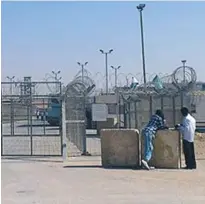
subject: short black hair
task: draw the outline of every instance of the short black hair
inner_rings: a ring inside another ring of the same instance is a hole
[[[182,107],[181,110],[181,112],[183,116],[187,116],[189,112],[188,108],[186,107]]]
[[[162,111],[163,110],[157,109],[155,113],[155,114],[159,116],[163,119],[164,119],[164,115]]]

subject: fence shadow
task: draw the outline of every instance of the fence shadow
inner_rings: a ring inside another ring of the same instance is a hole
[[[24,124],[24,125],[18,125],[17,127],[20,127],[21,128],[22,127],[22,128],[25,128],[25,127],[50,127],[51,128],[51,127],[55,127],[56,129],[59,129],[59,126],[52,126],[48,124],[33,124],[31,125],[30,124],[28,125],[28,124]],[[53,129],[53,128],[52,128]]]
[[[62,157],[56,156],[56,158],[51,157],[47,156],[49,157],[35,156],[30,157],[28,156],[2,156],[1,158],[1,162],[4,163],[6,163],[10,161],[23,161],[23,162],[27,161],[31,162],[31,161],[35,162],[39,162],[46,163],[44,162],[53,163],[62,163],[63,161],[62,162]]]

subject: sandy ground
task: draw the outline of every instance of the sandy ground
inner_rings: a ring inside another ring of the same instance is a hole
[[[81,157],[69,158],[67,162],[62,163],[60,159],[53,158],[47,159],[28,159],[24,158],[18,159],[2,159],[2,203],[5,204],[88,204],[96,203],[101,204],[113,204],[117,203],[122,204],[159,204],[163,203],[176,204],[205,204],[205,160],[198,161],[198,170],[156,170],[150,171],[142,170],[120,169],[105,169],[101,168],[100,157]]]
[[[205,133],[197,133],[195,137],[195,148],[196,158],[199,159],[204,159],[205,161]]]
[[[101,204],[113,204],[117,203],[122,204],[160,204],[164,203],[173,204],[205,204],[205,137],[200,134],[196,136],[195,144],[196,156],[198,159],[197,164],[198,170],[155,170],[151,171],[124,169],[105,169],[101,168],[101,158],[97,156],[85,157],[70,157],[67,161],[63,163],[61,158],[30,158],[2,159],[2,203],[5,204],[90,204],[94,203]]]

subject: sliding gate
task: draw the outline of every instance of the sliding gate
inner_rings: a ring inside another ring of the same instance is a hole
[[[61,156],[62,152],[61,115],[61,82],[31,82],[31,80],[24,80],[24,82],[2,82],[1,85],[1,133],[1,152],[2,156]],[[48,117],[48,112],[52,110],[52,115],[58,115],[59,119],[59,123],[50,125],[47,121]],[[54,101],[55,107],[52,108],[48,105],[53,103]]]

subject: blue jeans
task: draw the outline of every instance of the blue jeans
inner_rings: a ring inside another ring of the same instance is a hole
[[[153,144],[154,133],[153,133],[150,131],[144,131],[143,130],[142,135],[144,138],[144,159],[148,162],[149,162],[152,156],[153,150],[154,149]]]

